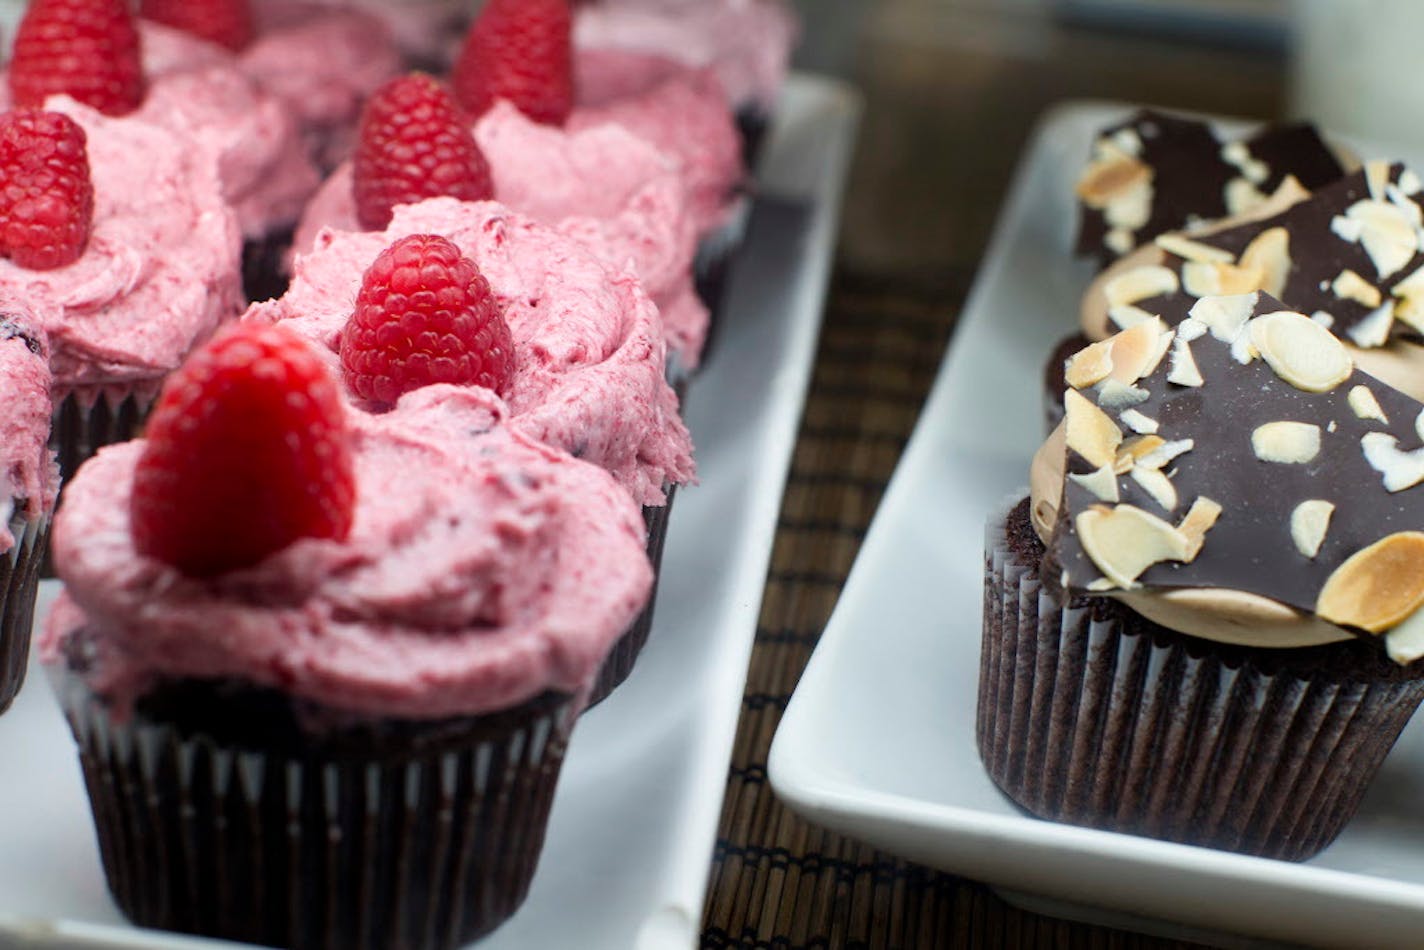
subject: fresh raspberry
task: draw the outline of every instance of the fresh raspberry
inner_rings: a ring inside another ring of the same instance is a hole
[[[470,113],[478,118],[499,99],[507,99],[532,120],[551,125],[562,125],[573,108],[571,13],[567,0],[490,0],[471,27],[451,78],[457,99]]]
[[[254,32],[252,12],[248,0],[142,0],[141,17],[170,26],[235,51],[240,51],[251,41]]]
[[[386,248],[365,273],[354,311],[343,332],[340,353],[346,383],[358,396],[376,404],[392,405],[407,391],[438,383],[481,386],[502,394],[514,372],[513,341],[500,306],[482,273],[449,241],[437,235],[411,235]]]
[[[393,80],[377,92],[364,107],[353,165],[353,188],[359,223],[368,230],[382,230],[390,223],[394,206],[433,197],[449,196],[470,202],[494,197],[489,167],[458,107],[441,83],[426,75],[417,73]]]
[[[71,264],[83,254],[92,227],[94,196],[87,153],[87,138],[84,130],[64,114],[24,108],[0,114],[0,239],[0,252],[22,267],[33,270],[48,270]]]
[[[135,473],[131,506],[132,533],[138,551],[196,577],[209,577],[251,566],[302,538],[345,539],[352,525],[356,487],[343,407],[337,384],[317,357],[300,338],[279,327],[238,324],[221,333],[170,376],[147,425],[147,441]]]
[[[9,71],[9,79],[14,103],[23,106],[42,106],[47,97],[61,92],[108,115],[123,115],[137,108],[145,95],[145,81],[141,62],[139,37],[126,0],[33,0],[17,30]]]

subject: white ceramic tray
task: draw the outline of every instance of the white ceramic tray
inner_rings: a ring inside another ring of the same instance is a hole
[[[1027,482],[1028,463],[1042,437],[1041,371],[1051,345],[1076,328],[1077,303],[1091,273],[1068,255],[1075,223],[1071,189],[1095,131],[1128,111],[1126,106],[1085,105],[1063,107],[1044,120],[1030,147],[940,375],[839,602],[775,738],[769,772],[776,791],[798,811],[818,822],[935,867],[1025,893],[1119,913],[1111,922],[1153,930],[1147,918],[1189,925],[1222,943],[1221,933],[1315,945],[1403,947],[1424,945],[1424,719],[1408,729],[1371,788],[1360,812],[1335,844],[1307,864],[1296,865],[1044,822],[1017,810],[991,783],[976,752],[974,729],[981,631],[983,529],[987,515]],[[1082,912],[1039,901],[1036,906],[1064,916]]]
[[[742,256],[733,274],[717,350],[688,397],[687,418],[697,444],[701,484],[680,494],[671,520],[653,636],[630,680],[578,724],[555,801],[546,847],[528,900],[517,916],[480,945],[481,950],[504,948],[690,948],[697,939],[729,759],[780,503],[817,341],[842,191],[861,106],[855,93],[829,81],[796,76],[787,89],[761,165],[761,189]],[[74,748],[41,671],[34,668],[20,700],[0,722],[0,946],[200,948],[206,942],[136,931],[125,924],[106,893]],[[46,606],[55,585],[45,584]]]

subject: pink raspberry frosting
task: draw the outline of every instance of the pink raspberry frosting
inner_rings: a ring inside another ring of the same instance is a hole
[[[753,107],[769,113],[786,78],[791,51],[798,33],[797,20],[788,6],[776,0],[602,0],[578,7],[574,31],[576,56],[591,51],[616,51],[648,57],[630,62],[628,66],[666,75],[667,64],[690,69],[714,68],[732,108]]]
[[[33,521],[52,513],[57,491],[58,473],[48,443],[51,420],[49,353],[44,333],[31,313],[16,301],[0,309],[0,507],[22,500],[26,507],[17,513]],[[14,547],[15,540],[8,528],[9,517],[0,518],[0,555]]]
[[[687,369],[695,368],[707,332],[708,312],[695,292],[691,270],[698,236],[681,179],[671,161],[648,143],[615,125],[596,126],[574,134],[533,122],[508,103],[500,102],[475,124],[474,135],[491,168],[496,201],[578,240],[608,266],[620,269],[631,261],[647,292],[659,307],[668,345]],[[297,230],[293,248],[298,255],[312,248],[322,227],[359,231],[352,188],[352,173],[349,161],[338,168],[313,198]]]
[[[93,226],[86,250],[76,262],[56,270],[32,271],[0,259],[0,298],[24,301],[49,338],[55,402],[76,391],[87,402],[110,388],[116,401],[131,392],[146,400],[155,394],[161,379],[225,320],[239,311],[241,235],[218,178],[216,157],[202,146],[182,140],[161,127],[133,117],[109,118],[62,95],[47,101],[45,108],[66,114],[85,130],[95,197]]]
[[[608,470],[641,505],[664,504],[664,485],[687,483],[694,475],[691,440],[678,414],[678,399],[665,380],[665,345],[658,311],[631,272],[610,270],[577,241],[493,202],[467,203],[443,197],[396,209],[391,226],[383,232],[319,231],[314,251],[297,258],[291,289],[280,299],[253,305],[244,319],[279,322],[312,341],[337,372],[341,333],[350,316],[364,273],[385,248],[407,234],[438,234],[448,239],[479,267],[503,307],[516,349],[516,374],[504,394],[512,428]]]
[[[411,393],[389,414],[349,413],[358,497],[353,529],[347,541],[303,539],[251,568],[200,582],[134,549],[128,504],[143,440],[102,449],[66,488],[66,501],[53,529],[54,555],[67,591],[50,616],[40,642],[41,657],[49,664],[64,663],[67,640],[81,631],[92,662],[84,675],[91,689],[113,703],[119,717],[159,678],[229,678],[278,689],[331,709],[376,717],[427,719],[498,712],[550,691],[585,695],[609,649],[646,603],[652,579],[638,510],[607,473],[530,440],[500,424],[501,406],[487,391],[438,386]]]

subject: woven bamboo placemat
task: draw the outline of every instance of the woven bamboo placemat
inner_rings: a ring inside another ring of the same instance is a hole
[[[1189,945],[1044,918],[1010,907],[982,885],[914,865],[803,821],[777,801],[767,780],[767,755],[779,720],[821,634],[933,379],[971,278],[966,273],[932,287],[889,287],[840,275],[835,282],[783,507],[729,775],[704,922],[703,947],[814,948],[1050,947],[1181,950]]]

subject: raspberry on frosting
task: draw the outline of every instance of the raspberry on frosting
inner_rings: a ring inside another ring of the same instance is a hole
[[[574,106],[572,43],[572,17],[567,0],[490,0],[472,25],[452,75],[456,97],[473,116],[480,116],[501,99],[510,101],[530,118],[548,124],[562,125]]]
[[[508,326],[486,280],[472,261],[462,256],[458,248],[438,235],[419,234],[402,238],[383,251],[365,272],[353,315],[342,332],[340,351],[345,380],[353,392],[372,403],[390,405],[407,391],[438,383],[480,386],[502,394],[513,374],[514,350]]]
[[[51,270],[75,262],[85,249],[93,222],[94,196],[84,130],[71,119],[60,113],[23,108],[0,114],[0,178],[6,185],[0,193],[0,253],[29,270]]]
[[[143,0],[140,11],[143,17],[181,30],[234,51],[242,50],[251,40],[254,34],[253,14],[248,0]]]
[[[109,115],[124,115],[137,108],[146,94],[138,34],[132,16],[124,0],[32,0],[16,34],[9,70],[10,90],[17,105],[41,107],[49,96],[62,93]]]

